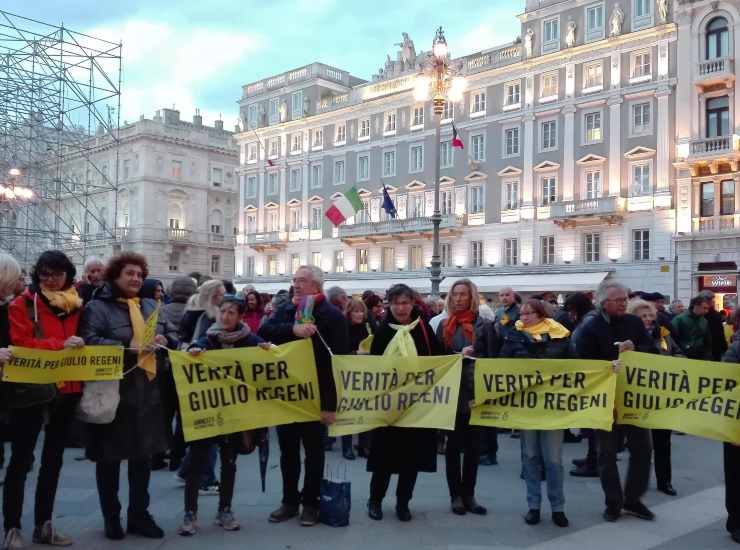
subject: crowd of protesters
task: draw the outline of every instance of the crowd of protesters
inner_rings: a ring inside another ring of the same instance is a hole
[[[60,251],[46,251],[35,261],[27,287],[24,274],[12,256],[0,254],[0,364],[11,359],[10,345],[52,350],[100,344],[124,347],[124,376],[120,383],[0,384],[2,437],[11,444],[3,485],[4,550],[25,549],[20,527],[27,479],[40,433],[44,432],[37,473],[32,541],[41,545],[70,546],[72,539],[53,528],[54,504],[66,446],[75,434],[84,441],[85,457],[93,461],[106,538],[117,541],[130,534],[157,539],[165,535],[149,512],[151,471],[169,468],[184,486],[183,520],[178,533],[189,537],[199,533],[198,495],[219,494],[216,525],[229,532],[241,528],[232,511],[238,456],[251,452],[266,434],[265,430],[242,432],[185,443],[179,418],[177,395],[166,349],[186,350],[195,357],[206,350],[278,345],[300,339],[312,339],[321,406],[320,421],[277,426],[283,491],[280,506],[269,515],[269,522],[280,523],[299,517],[300,525],[311,526],[319,522],[319,500],[326,453],[334,443],[327,435],[327,426],[335,422],[337,399],[331,363],[331,354],[371,354],[403,359],[405,355],[463,355],[463,364],[454,429],[442,434],[432,429],[387,427],[341,440],[344,459],[367,458],[370,492],[366,510],[371,520],[383,520],[383,505],[392,477],[396,474],[395,515],[403,523],[412,520],[411,503],[419,472],[437,472],[437,455],[444,454],[451,513],[485,515],[488,509],[475,498],[478,466],[497,464],[498,429],[470,425],[475,358],[599,359],[618,371],[620,352],[634,351],[740,364],[739,314],[716,311],[714,295],[702,291],[685,306],[676,299],[668,305],[660,293],[632,292],[615,280],[605,280],[593,294],[573,293],[560,304],[553,292],[524,298],[510,287],[498,291],[498,307],[486,302],[470,279],[454,280],[445,300],[423,298],[406,284],[394,284],[381,296],[370,290],[355,298],[337,285],[324,291],[323,271],[315,266],[300,266],[289,288],[270,297],[248,286],[238,293],[230,282],[193,275],[175,279],[167,291],[160,280],[150,278],[145,257],[126,251],[106,261],[90,258],[79,281],[74,264]],[[603,519],[614,523],[624,512],[649,521],[656,518],[643,502],[653,463],[659,491],[676,496],[671,474],[671,432],[615,424],[612,430],[531,430],[511,431],[520,440],[526,508],[525,523],[540,524],[544,481],[553,524],[568,527],[562,443],[587,439],[587,456],[574,461],[573,476],[600,478],[605,504]],[[734,542],[740,542],[740,447],[724,443],[727,528]],[[119,495],[121,462],[128,462],[128,506],[124,530]],[[630,456],[625,484],[620,479],[616,456],[626,446]],[[158,312],[154,340],[145,343],[146,321]],[[310,322],[295,322],[308,302],[313,307]],[[87,395],[103,396],[95,408],[85,404]],[[1,444],[0,466],[6,462]],[[86,420],[81,429],[76,417]]]

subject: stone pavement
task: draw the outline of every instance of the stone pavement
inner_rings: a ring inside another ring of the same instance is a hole
[[[713,550],[738,548],[724,532],[725,515],[721,443],[687,436],[673,436],[674,485],[680,496],[669,498],[651,488],[644,500],[659,516],[654,523],[625,516],[613,525],[602,521],[603,496],[598,479],[579,479],[565,475],[566,511],[572,526],[563,530],[552,525],[547,502],[543,503],[543,523],[531,528],[521,520],[526,510],[524,483],[519,479],[520,463],[519,441],[500,434],[499,466],[481,466],[478,483],[478,500],[489,508],[489,516],[454,516],[449,509],[443,457],[439,457],[437,474],[421,474],[411,506],[413,521],[404,525],[395,518],[393,497],[384,502],[385,519],[379,523],[368,519],[365,510],[369,479],[363,459],[345,463],[337,451],[328,454],[330,465],[343,471],[345,464],[352,483],[352,524],[346,528],[317,527],[303,528],[295,521],[276,525],[267,523],[268,513],[279,504],[281,489],[277,443],[273,433],[267,492],[260,493],[257,454],[240,458],[234,509],[243,529],[237,533],[226,533],[211,524],[217,505],[216,496],[200,496],[201,533],[190,540],[176,535],[182,512],[182,490],[169,471],[152,473],[152,513],[167,533],[165,540],[153,541],[132,537],[116,544],[103,537],[92,463],[74,461],[80,450],[68,450],[56,507],[57,527],[77,540],[74,548],[89,550],[219,549],[308,550],[333,548],[346,549],[511,550],[515,549],[642,550]],[[27,493],[24,535],[30,547],[34,472]],[[582,455],[586,445],[567,444],[564,453],[565,462]],[[125,501],[126,473],[122,472],[122,501]],[[627,465],[626,453],[619,464],[622,469]],[[395,491],[395,478],[388,493]]]

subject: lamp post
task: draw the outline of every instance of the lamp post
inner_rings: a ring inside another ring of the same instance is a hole
[[[442,217],[440,210],[440,133],[441,119],[448,101],[453,103],[461,100],[465,87],[465,80],[461,77],[455,75],[460,71],[460,66],[453,66],[449,58],[449,50],[441,25],[436,31],[431,52],[423,66],[423,72],[417,76],[414,91],[414,98],[419,101],[426,101],[431,95],[436,149],[434,157],[434,211],[432,216],[433,232],[433,248],[430,268],[431,290],[431,296],[435,298],[439,297],[440,284],[443,279],[441,272],[440,243],[440,226]]]

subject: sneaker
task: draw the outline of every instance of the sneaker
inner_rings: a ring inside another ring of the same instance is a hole
[[[603,513],[603,517],[605,521],[610,522],[616,522],[619,518],[621,514],[621,509],[614,507],[607,507]]]
[[[52,525],[52,521],[46,521],[43,525],[37,526],[34,530],[32,540],[34,544],[40,544],[59,547],[64,547],[71,546],[74,542],[69,538],[60,533],[56,532]]]
[[[637,500],[637,501],[626,503],[624,504],[623,508],[625,512],[641,519],[651,521],[655,519],[654,513],[649,510],[641,501]]]
[[[184,477],[181,476],[179,472],[174,475],[174,480],[180,485],[186,485],[187,481]]]
[[[278,523],[286,521],[293,518],[297,516],[299,511],[297,506],[282,504],[280,507],[272,512],[269,517],[269,521],[273,523]]]
[[[552,512],[552,520],[555,525],[559,527],[564,528],[569,526],[569,521],[563,511],[558,512]]]
[[[530,509],[527,513],[524,518],[525,523],[529,525],[537,525],[540,521],[540,510],[536,509]]]
[[[191,537],[198,533],[198,519],[195,514],[195,512],[185,512],[185,515],[182,519],[182,524],[178,530],[177,529],[177,534],[183,537]]]
[[[127,533],[138,535],[147,538],[156,539],[160,539],[164,537],[164,532],[155,522],[152,516],[147,511],[144,514],[138,517],[129,516],[128,520],[127,529]]]
[[[208,485],[209,484],[202,486],[199,490],[199,495],[219,495],[220,491],[220,484],[217,480],[215,483]]]
[[[218,512],[215,522],[215,525],[222,527],[225,531],[236,531],[240,529],[240,525],[235,518],[233,513],[230,507],[227,507],[222,510]]]
[[[304,505],[301,514],[300,518],[300,522],[302,526],[313,526],[317,524],[319,520],[319,512],[318,508],[311,506]]]
[[[21,534],[20,529],[12,528],[7,531],[5,538],[3,542],[2,550],[22,550],[25,548]]]

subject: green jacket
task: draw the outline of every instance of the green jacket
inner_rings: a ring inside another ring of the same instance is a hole
[[[698,316],[689,311],[685,312],[675,317],[672,322],[678,344],[687,358],[696,359],[711,359],[712,355],[711,337],[708,322],[704,316]]]

